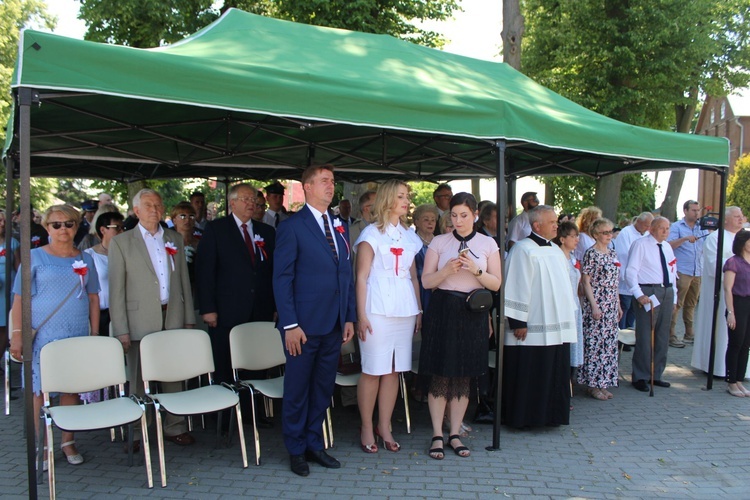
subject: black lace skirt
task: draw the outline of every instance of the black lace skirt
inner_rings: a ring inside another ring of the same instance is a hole
[[[419,375],[433,375],[452,378],[457,377],[480,377],[488,372],[489,328],[489,313],[476,313],[468,311],[464,305],[465,299],[437,288],[432,294],[428,308],[424,315],[422,329],[422,341],[419,362]]]

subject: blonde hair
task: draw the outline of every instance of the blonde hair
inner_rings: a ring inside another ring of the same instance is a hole
[[[576,223],[579,229],[580,233],[585,233],[590,234],[589,230],[592,223],[596,220],[602,217],[602,213],[601,209],[595,206],[591,206],[583,209],[577,219]]]
[[[380,232],[384,232],[389,223],[390,215],[393,207],[397,200],[399,188],[404,187],[407,189],[407,193],[410,193],[410,188],[408,184],[400,180],[392,179],[382,184],[377,191],[372,209],[373,223]],[[403,214],[400,218],[401,225],[407,228],[407,214]]]
[[[61,204],[59,205],[53,205],[48,208],[44,213],[42,217],[42,226],[46,226],[48,218],[54,213],[57,212],[61,213],[71,220],[75,222],[76,226],[80,225],[81,216],[78,210],[74,207],[68,204]]]
[[[452,223],[450,211],[447,210],[440,216],[439,223],[440,234],[446,234],[450,222],[450,226],[452,229]]]
[[[591,224],[590,229],[590,235],[595,238],[600,232],[602,227],[606,227],[608,226],[614,228],[614,225],[612,221],[606,218],[598,218]]]

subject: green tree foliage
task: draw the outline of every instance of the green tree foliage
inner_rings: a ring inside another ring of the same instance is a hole
[[[583,208],[594,205],[594,194],[596,182],[593,178],[582,176],[558,176],[538,178],[546,183],[553,186],[555,199],[555,207],[558,212],[578,215]],[[618,205],[615,223],[624,218],[630,218],[644,211],[653,211],[655,206],[655,185],[648,177],[642,174],[629,174],[624,176],[621,195]]]
[[[587,0],[526,0],[524,11],[527,23],[524,41],[522,70],[540,83],[592,110],[627,123],[661,129],[673,127],[675,123],[675,105],[697,104],[698,97],[691,88],[719,96],[729,88],[746,85],[750,76],[750,0],[639,0],[617,1]]]
[[[81,5],[78,17],[86,23],[87,31],[85,38],[93,41],[119,44],[142,48],[153,47],[175,42],[195,32],[209,24],[218,17],[218,12],[212,8],[213,0],[79,0]]]
[[[175,42],[196,31],[218,18],[222,12],[232,7],[263,15],[310,24],[373,33],[387,34],[432,47],[441,47],[444,41],[439,34],[416,26],[412,20],[446,20],[458,6],[458,0],[226,0],[222,2],[210,0],[79,0],[81,4],[79,18],[85,21],[88,28],[86,38],[95,41],[123,44],[138,47],[152,47]]]
[[[746,212],[750,207],[750,154],[745,154],[735,162],[733,174],[728,178],[727,199],[727,206],[737,206],[741,208]]]
[[[612,118],[639,126],[688,132],[700,94],[721,95],[733,88],[746,86],[750,78],[750,0],[523,0],[523,9],[527,24],[523,44],[522,71],[544,85],[579,104]],[[610,178],[608,183],[597,182],[597,201],[615,210],[613,201],[620,198],[619,183]],[[662,212],[673,212],[681,180],[678,175],[670,185]]]
[[[416,207],[423,204],[434,204],[433,193],[437,186],[435,183],[423,181],[413,181],[408,183],[411,188],[411,202]]]
[[[40,0],[1,0],[0,5],[0,123],[3,127],[0,131],[0,144],[5,141],[5,127],[10,115],[11,104],[10,83],[17,55],[20,30],[26,27],[45,27],[51,29],[55,26],[57,19],[47,13],[45,1]]]

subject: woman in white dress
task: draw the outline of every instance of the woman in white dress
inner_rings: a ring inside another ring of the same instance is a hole
[[[409,206],[409,186],[403,182],[392,179],[379,187],[373,207],[374,222],[363,230],[355,244],[357,255],[356,296],[362,371],[358,386],[358,402],[361,418],[361,449],[367,453],[376,453],[378,449],[375,437],[379,437],[388,451],[396,452],[401,449],[391,433],[391,419],[397,396],[399,384],[398,373],[411,370],[413,334],[421,327],[421,309],[414,257],[422,247],[422,241],[405,225]],[[376,400],[378,404],[378,425],[373,429],[373,414]]]

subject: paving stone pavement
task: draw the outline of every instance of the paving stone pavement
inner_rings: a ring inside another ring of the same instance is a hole
[[[343,463],[342,469],[328,470],[311,463],[311,476],[301,479],[290,472],[277,418],[273,429],[261,429],[262,466],[254,466],[252,426],[245,426],[250,466],[243,470],[237,438],[230,448],[216,448],[215,433],[210,430],[196,430],[197,445],[185,448],[166,442],[168,487],[160,488],[157,450],[152,437],[152,458],[155,488],[146,488],[145,469],[139,459],[129,468],[121,443],[109,443],[109,432],[80,433],[75,437],[87,463],[76,467],[68,465],[57,450],[57,491],[59,498],[179,498],[202,499],[249,497],[258,498],[418,498],[422,497],[465,498],[750,498],[750,399],[729,397],[723,381],[715,379],[713,391],[705,391],[706,377],[689,366],[692,346],[682,349],[670,348],[665,379],[673,383],[670,389],[656,387],[653,398],[632,388],[629,383],[631,353],[622,353],[620,387],[612,390],[615,399],[603,402],[586,396],[582,387],[576,387],[570,426],[521,431],[501,427],[501,450],[485,451],[492,441],[492,426],[478,425],[464,442],[473,450],[470,458],[460,458],[447,449],[444,461],[431,460],[426,453],[431,435],[427,407],[412,401],[412,434],[405,432],[403,404],[398,400],[393,430],[403,449],[398,454],[381,450],[376,456],[364,454],[358,446],[358,417],[355,411],[338,407],[333,410],[335,447],[329,452]],[[0,429],[0,497],[23,498],[28,496],[25,449],[22,433],[22,405],[20,399],[12,402],[12,415],[2,417]],[[46,479],[39,487],[39,498],[47,498]],[[55,440],[59,448],[59,430]]]

